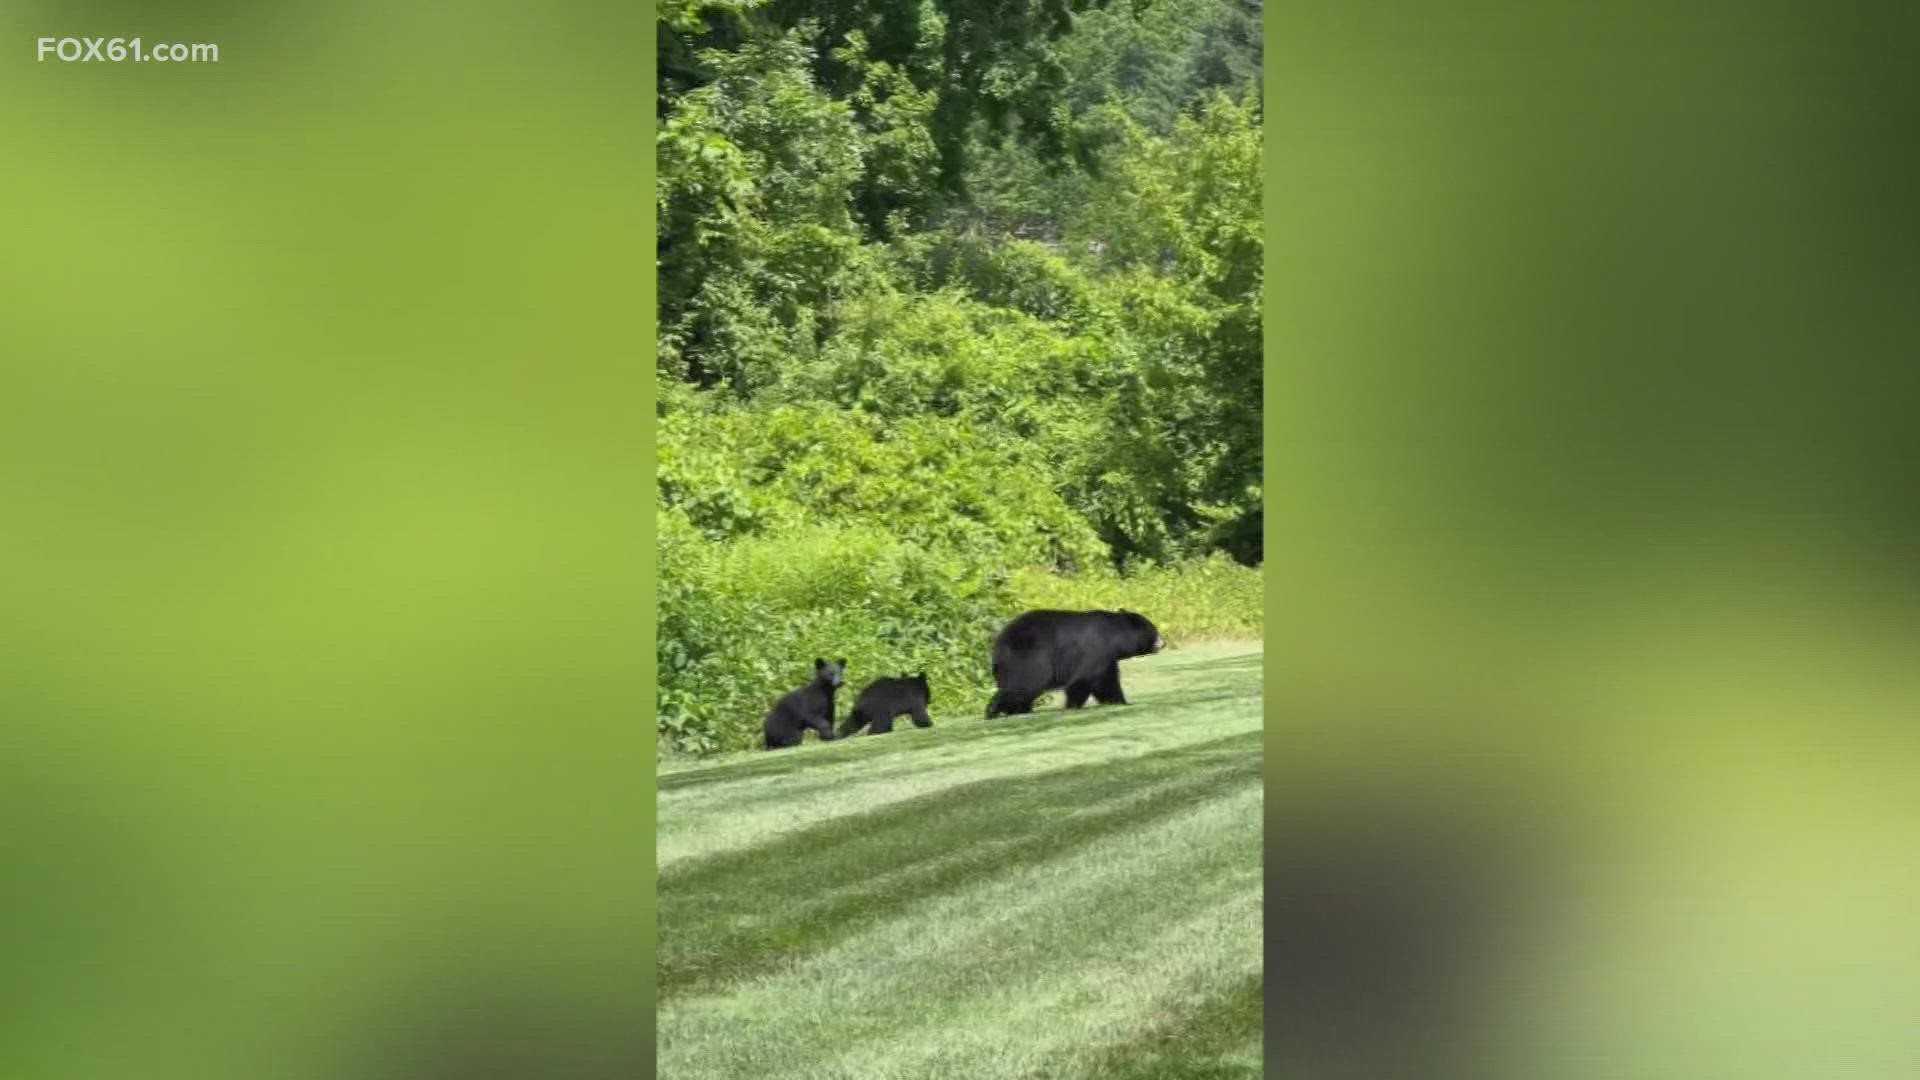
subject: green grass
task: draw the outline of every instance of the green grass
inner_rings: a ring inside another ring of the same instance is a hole
[[[1259,643],[1213,642],[1123,664],[1130,705],[1063,712],[1054,704],[1031,716],[978,720],[984,702],[945,702],[933,728],[669,766],[658,779],[658,1074],[676,1080],[728,1077],[835,1078],[1256,1078],[1261,1072],[1261,724]]]

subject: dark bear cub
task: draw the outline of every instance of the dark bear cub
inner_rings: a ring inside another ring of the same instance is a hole
[[[796,746],[802,741],[804,730],[811,728],[823,741],[837,738],[832,726],[836,691],[844,682],[845,659],[831,662],[816,658],[814,662],[814,679],[809,685],[783,695],[764,719],[764,745],[767,750]]]
[[[879,678],[861,691],[847,719],[839,730],[840,737],[850,736],[867,726],[871,735],[890,734],[895,717],[908,715],[916,727],[927,728],[933,726],[926,710],[930,700],[930,689],[925,673]]]
[[[993,647],[992,666],[998,690],[988,704],[986,716],[1030,713],[1035,699],[1048,690],[1065,688],[1067,709],[1081,708],[1090,696],[1103,704],[1126,704],[1117,669],[1120,660],[1156,652],[1165,645],[1162,636],[1148,618],[1132,611],[1084,611],[1033,610],[1016,617],[1000,632]]]

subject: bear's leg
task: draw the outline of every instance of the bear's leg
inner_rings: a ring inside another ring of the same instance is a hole
[[[1109,664],[1105,671],[1092,682],[1092,693],[1101,704],[1127,704],[1120,683],[1117,661]]]
[[[910,717],[914,725],[918,728],[930,728],[932,724],[924,706],[916,706],[911,710]]]
[[[858,732],[868,723],[868,719],[860,710],[856,709],[851,712],[839,730],[839,737],[843,738],[848,737]]]
[[[794,722],[790,712],[780,706],[776,706],[767,716],[763,724],[763,746],[768,750],[796,746],[800,741],[800,730]]]
[[[1084,680],[1071,683],[1066,687],[1066,695],[1065,708],[1070,710],[1082,708],[1093,690],[1093,682]]]
[[[1036,695],[1024,694],[1019,692],[1002,690],[994,695],[988,706],[987,720],[999,715],[1015,715],[1031,713]]]
[[[830,715],[823,715],[810,716],[807,721],[807,726],[815,732],[821,741],[833,741],[838,737],[834,731]]]
[[[870,736],[890,733],[893,726],[893,718],[890,714],[878,717],[873,720],[869,732]]]

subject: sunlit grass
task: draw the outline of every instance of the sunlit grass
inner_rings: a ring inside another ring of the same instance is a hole
[[[743,754],[665,773],[659,778],[659,1068],[663,1077],[1230,1077],[1260,1075],[1261,730],[1259,645],[1223,642],[1129,663],[1124,670],[1132,706],[981,721],[958,702],[933,727],[767,754]]]

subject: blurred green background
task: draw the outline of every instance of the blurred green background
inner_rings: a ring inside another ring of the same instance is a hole
[[[1269,1063],[1282,1076],[1382,1075],[1411,1059],[1422,1076],[1792,1077],[1904,1075],[1920,1059],[1916,719],[1920,715],[1914,333],[1916,30],[1911,5],[1466,3],[1270,9],[1268,366],[1269,560]],[[1342,980],[1304,981],[1319,948],[1342,957]],[[1370,889],[1399,905],[1364,914]],[[1349,901],[1325,902],[1343,874]]]
[[[0,11],[0,554],[0,1073],[10,1077],[644,1076],[651,1053],[650,536],[650,13],[603,5],[203,4],[25,3]],[[218,64],[35,63],[38,36],[115,36],[219,44]]]

